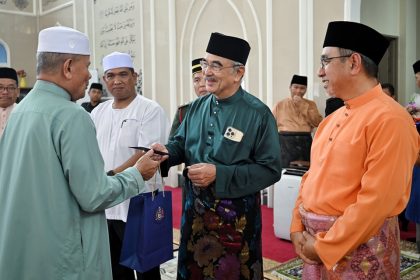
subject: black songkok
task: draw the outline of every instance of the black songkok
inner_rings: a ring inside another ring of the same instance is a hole
[[[293,84],[298,84],[302,85],[307,86],[307,77],[305,76],[293,75],[291,82],[291,86]]]
[[[16,70],[12,69],[14,68],[4,67],[0,67],[0,78],[5,78],[12,79],[16,81],[16,84],[18,84],[18,79]]]
[[[192,61],[192,74],[194,74],[198,72],[201,72],[202,70],[201,64],[200,63],[203,58],[197,58]]]
[[[335,47],[347,49],[357,52],[364,55],[369,58],[378,66],[389,45],[389,41],[385,37],[375,30],[370,27],[359,23],[342,21],[329,22],[324,42],[323,47]]]
[[[223,57],[234,61],[239,62],[245,65],[251,48],[247,41],[240,38],[229,36],[220,33],[214,32],[216,33],[212,33],[207,47],[206,52],[215,55]]]

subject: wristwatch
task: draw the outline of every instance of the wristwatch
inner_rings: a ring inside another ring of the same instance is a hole
[[[109,176],[114,176],[115,174],[116,173],[112,170],[110,170],[106,173],[108,177]]]

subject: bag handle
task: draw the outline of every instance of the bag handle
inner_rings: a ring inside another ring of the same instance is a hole
[[[157,178],[159,176],[157,176],[159,173],[162,185],[162,193],[164,198],[165,196],[164,181],[162,175],[161,177],[161,173],[160,164],[158,168],[158,169],[155,175],[154,185],[156,188]],[[152,190],[152,202],[154,199],[155,195],[159,192],[159,188],[158,188],[154,190]]]

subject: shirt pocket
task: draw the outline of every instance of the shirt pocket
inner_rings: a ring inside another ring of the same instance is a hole
[[[140,121],[139,121],[135,119],[124,119],[122,123],[120,130],[120,135],[119,140],[118,142],[119,146],[124,148],[136,146],[138,145],[138,141],[140,128]]]
[[[239,142],[234,141],[225,137],[222,135],[215,141],[214,150],[214,158],[219,162],[226,164],[234,164],[234,163],[242,160],[244,155],[248,149],[245,146],[243,139]]]

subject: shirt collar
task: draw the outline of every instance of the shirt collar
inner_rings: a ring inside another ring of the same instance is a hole
[[[382,92],[382,88],[380,84],[378,84],[378,85],[369,90],[365,92],[361,95],[359,96],[346,101],[344,103],[347,109],[354,109],[363,105],[377,98],[382,94],[385,94]]]
[[[16,103],[13,103],[13,104],[5,108],[1,107],[0,106],[0,111],[5,111],[12,110],[16,105]]]
[[[37,80],[33,88],[35,90],[39,90],[39,91],[51,93],[62,98],[69,100],[71,100],[70,93],[69,93],[64,89],[56,84],[53,83],[48,81],[41,80]]]
[[[212,98],[212,102],[214,103],[221,104],[225,104],[227,105],[235,103],[238,100],[242,97],[244,93],[243,92],[242,87],[239,87],[237,91],[231,96],[227,98],[223,99],[217,99],[213,94]]]

